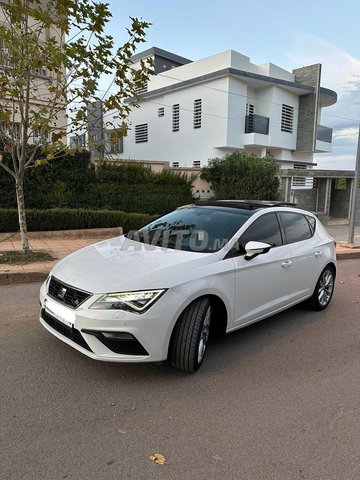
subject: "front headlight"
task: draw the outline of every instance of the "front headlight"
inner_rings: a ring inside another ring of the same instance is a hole
[[[152,290],[128,292],[112,293],[104,295],[91,305],[90,309],[110,309],[130,311],[134,313],[144,313],[154,302],[158,300],[165,291],[165,289],[161,289],[159,290]]]

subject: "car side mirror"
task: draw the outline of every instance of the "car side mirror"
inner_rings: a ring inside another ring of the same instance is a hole
[[[253,241],[249,241],[245,246],[246,255],[244,256],[245,260],[250,260],[261,254],[267,253],[271,248],[271,245],[268,244],[263,242]]]

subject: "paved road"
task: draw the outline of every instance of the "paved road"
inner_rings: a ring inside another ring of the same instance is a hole
[[[54,480],[58,479],[91,480],[213,479],[252,480],[358,480],[360,476],[360,354],[360,260],[340,261],[334,302],[326,312],[316,313],[298,307],[216,341],[211,345],[202,369],[195,375],[185,375],[167,366],[109,364],[92,361],[51,336],[38,323],[37,284],[0,287],[0,359],[1,363],[0,420],[0,480]],[[155,465],[148,457],[156,451],[166,456],[167,465]]]

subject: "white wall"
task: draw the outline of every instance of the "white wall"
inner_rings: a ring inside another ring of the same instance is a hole
[[[221,156],[238,149],[245,149],[262,155],[271,150],[275,152],[274,157],[280,160],[312,162],[312,153],[307,154],[303,160],[293,153],[296,149],[298,118],[299,95],[280,85],[267,84],[254,79],[239,77],[234,75],[218,79],[213,79],[166,93],[141,102],[141,107],[133,110],[130,116],[131,123],[128,137],[124,139],[124,152],[120,158],[144,160],[163,160],[171,162],[179,162],[180,166],[192,167],[194,161],[200,161],[203,166],[210,158]],[[290,81],[294,80],[293,74],[273,64],[255,65],[251,63],[249,58],[237,52],[230,50],[159,74],[149,82],[149,92],[173,84],[230,67]],[[254,104],[255,113],[269,118],[269,135],[245,134],[246,103]],[[294,107],[293,133],[281,132],[281,116],[283,103]],[[135,124],[148,123],[149,139],[147,143],[135,144],[134,132]],[[193,129],[193,103],[195,99],[202,99],[202,128]],[[180,132],[172,132],[172,107],[175,103],[180,105]],[[158,107],[165,107],[165,117],[158,117]]]
[[[223,52],[197,61],[196,61],[159,74],[152,78],[148,85],[148,90],[151,91],[183,81],[191,79],[227,68],[233,68],[253,72],[257,72],[257,66],[251,63],[249,57],[243,55],[238,52],[231,50]]]
[[[299,96],[280,87],[272,87],[266,99],[267,100],[272,102],[267,104],[271,112],[270,119],[270,144],[274,147],[283,148],[295,151],[296,147],[298,119],[299,103]],[[285,104],[294,107],[294,113],[293,132],[291,133],[281,131],[281,116],[282,104]]]
[[[124,138],[124,152],[118,157],[144,160],[166,160],[172,162],[179,161],[184,166],[192,166],[194,160],[200,160],[204,165],[211,158],[221,154],[217,147],[227,146],[228,116],[228,78],[209,81],[204,84],[190,87],[182,90],[167,93],[147,101],[143,101],[140,108],[134,109],[130,116],[131,122],[128,136]],[[135,144],[135,124],[148,123],[149,139],[147,143]],[[193,102],[197,99],[202,99],[202,126],[198,129],[193,129]],[[180,105],[180,129],[177,133],[172,131],[172,107],[175,103]],[[158,117],[158,107],[164,107],[164,117]]]

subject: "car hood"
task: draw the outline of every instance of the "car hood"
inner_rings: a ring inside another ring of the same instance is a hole
[[[121,236],[112,239],[93,244],[67,256],[56,264],[52,271],[52,275],[64,283],[94,293],[105,293],[128,290],[134,290],[154,288],[172,288],[171,278],[186,270],[194,269],[219,260],[215,253],[204,253],[190,252],[146,245]]]

